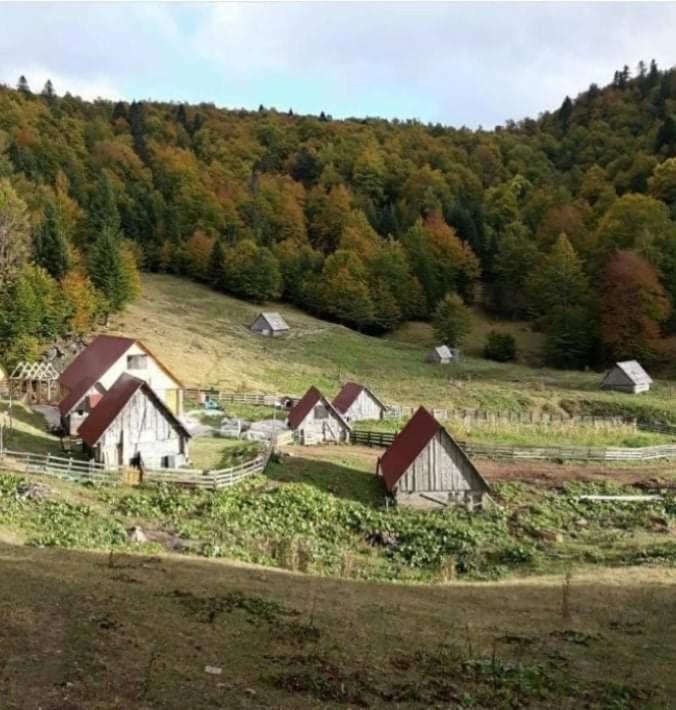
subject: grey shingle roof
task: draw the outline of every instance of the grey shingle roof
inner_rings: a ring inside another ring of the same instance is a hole
[[[277,312],[262,312],[259,317],[264,318],[267,322],[270,328],[274,331],[285,330],[289,330],[289,326],[281,315]]]
[[[628,377],[637,385],[652,384],[653,381],[637,360],[630,360],[616,363],[616,367],[620,368],[624,373]]]

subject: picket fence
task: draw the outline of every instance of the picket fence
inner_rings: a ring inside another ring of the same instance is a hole
[[[7,470],[30,474],[39,474],[83,483],[88,482],[115,485],[124,483],[128,469],[118,466],[112,466],[69,458],[3,449],[0,453],[0,465]],[[167,483],[186,487],[219,490],[229,487],[251,476],[265,472],[274,448],[270,446],[264,453],[251,460],[232,467],[204,472],[196,469],[143,469],[143,483]]]
[[[676,445],[664,445],[638,448],[612,447],[599,448],[595,447],[553,446],[505,445],[458,441],[458,443],[469,456],[486,458],[520,460],[539,460],[581,462],[634,462],[667,461],[676,459]],[[354,429],[351,434],[351,443],[385,448],[391,445],[396,435],[389,432],[377,432]]]

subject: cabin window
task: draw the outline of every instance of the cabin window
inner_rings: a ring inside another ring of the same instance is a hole
[[[315,407],[315,419],[328,419],[328,411],[325,405],[320,404]]]
[[[145,354],[138,355],[131,355],[127,356],[127,368],[131,370],[138,370],[147,369],[147,362],[148,356]]]

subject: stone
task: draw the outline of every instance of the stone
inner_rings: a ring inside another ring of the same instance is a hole
[[[127,537],[129,542],[140,544],[148,542],[148,539],[143,530],[139,526],[135,526],[127,529]]]

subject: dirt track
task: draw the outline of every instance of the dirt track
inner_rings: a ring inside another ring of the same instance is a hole
[[[596,481],[611,480],[618,483],[643,485],[650,487],[663,486],[667,480],[676,487],[676,466],[670,464],[626,465],[570,464],[558,464],[551,462],[502,462],[485,459],[475,459],[475,463],[480,472],[490,482],[513,481],[525,481],[553,487],[558,486],[565,481]],[[360,446],[341,447],[329,446],[318,447],[289,447],[285,450],[297,457],[315,460],[333,460],[340,459],[342,464],[367,471],[375,471],[377,457],[382,455],[383,449]]]
[[[499,462],[479,459],[475,461],[479,470],[490,482],[513,481],[521,480],[555,487],[566,481],[596,481],[611,480],[618,483],[644,485],[652,487],[666,481],[676,482],[674,474],[676,468],[670,465],[605,466],[590,464],[586,465],[566,464],[565,465],[546,462]]]

